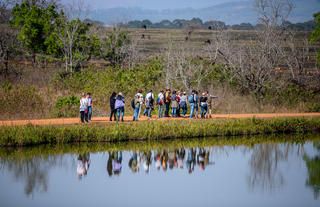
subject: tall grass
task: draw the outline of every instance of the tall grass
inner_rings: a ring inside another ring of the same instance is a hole
[[[320,132],[320,118],[295,118],[257,119],[251,119],[225,120],[182,120],[177,121],[173,120],[169,121],[152,121],[107,125],[92,125],[82,126],[78,125],[62,126],[32,126],[0,127],[0,146],[21,146],[41,144],[55,144],[68,143],[91,142],[113,142],[133,140],[153,140],[202,137],[232,136],[266,134],[275,134],[304,133],[314,131]]]

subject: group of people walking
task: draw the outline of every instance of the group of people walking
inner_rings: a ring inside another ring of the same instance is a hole
[[[144,97],[142,89],[138,91],[138,92],[131,101],[131,106],[134,110],[133,117],[133,121],[138,121],[144,107],[143,115],[149,118],[153,117],[152,116],[152,111],[157,107],[158,113],[157,118],[167,117],[186,117],[187,112],[190,107],[190,114],[189,118],[199,118],[199,110],[200,112],[200,118],[211,118],[212,113],[213,109],[213,99],[219,97],[209,94],[209,91],[202,92],[200,96],[197,90],[193,90],[191,94],[189,95],[185,92],[167,89],[160,91],[156,98],[152,90],[149,90]],[[119,93],[113,92],[110,98],[110,121],[114,120],[117,121],[124,121],[125,104],[126,104],[124,95],[120,92]],[[80,107],[81,121],[82,123],[91,121],[92,111],[92,98],[90,93],[83,96],[80,101]]]

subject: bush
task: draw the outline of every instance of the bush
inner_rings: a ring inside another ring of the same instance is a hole
[[[80,103],[80,98],[76,97],[73,95],[69,97],[58,97],[58,99],[55,105],[55,108],[52,113],[54,117],[74,117],[78,115],[78,110]]]

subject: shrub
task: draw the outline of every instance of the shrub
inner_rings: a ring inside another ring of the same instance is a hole
[[[55,108],[52,113],[54,117],[74,117],[78,115],[78,110],[80,103],[80,98],[76,97],[73,95],[69,97],[58,97],[58,99],[55,105]]]

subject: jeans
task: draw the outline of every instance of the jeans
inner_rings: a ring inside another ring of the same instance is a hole
[[[187,109],[185,108],[183,108],[182,111],[183,116],[185,116],[185,115],[187,111]]]
[[[92,107],[90,106],[88,106],[88,120],[91,121],[92,111]]]
[[[133,122],[134,121],[138,121],[138,116],[140,108],[141,107],[136,107],[134,110]]]
[[[116,121],[116,114],[117,110],[115,109],[111,109],[110,117],[110,121],[112,121],[112,116],[114,116],[114,120]]]
[[[140,102],[139,110],[138,115],[139,119],[140,117],[141,111],[143,103]]]
[[[147,115],[148,113],[148,109],[146,107],[143,114],[143,115]]]
[[[165,117],[169,117],[170,103],[171,102],[165,102]]]
[[[124,113],[124,107],[121,107],[117,109],[117,121],[120,121],[119,117],[120,119],[120,111],[121,113],[121,121],[123,121]]]
[[[203,105],[201,107],[201,118],[205,118],[205,116],[207,112],[207,104]]]
[[[191,103],[190,102],[190,107],[191,109],[190,114],[190,118],[193,118],[194,108],[195,110],[195,104]]]
[[[158,118],[162,118],[163,116],[163,104],[159,104],[158,117]]]
[[[80,111],[81,122],[84,123],[84,121],[88,122],[88,114],[85,114],[85,111]]]
[[[177,115],[177,108],[172,108],[172,117],[176,117]]]
[[[195,104],[194,108],[195,107],[196,114],[195,112],[195,117],[198,118],[198,110],[199,112],[198,104]]]
[[[151,114],[153,107],[151,104],[150,108],[149,106],[147,110],[146,108],[147,112],[147,116],[150,118],[151,118]]]

